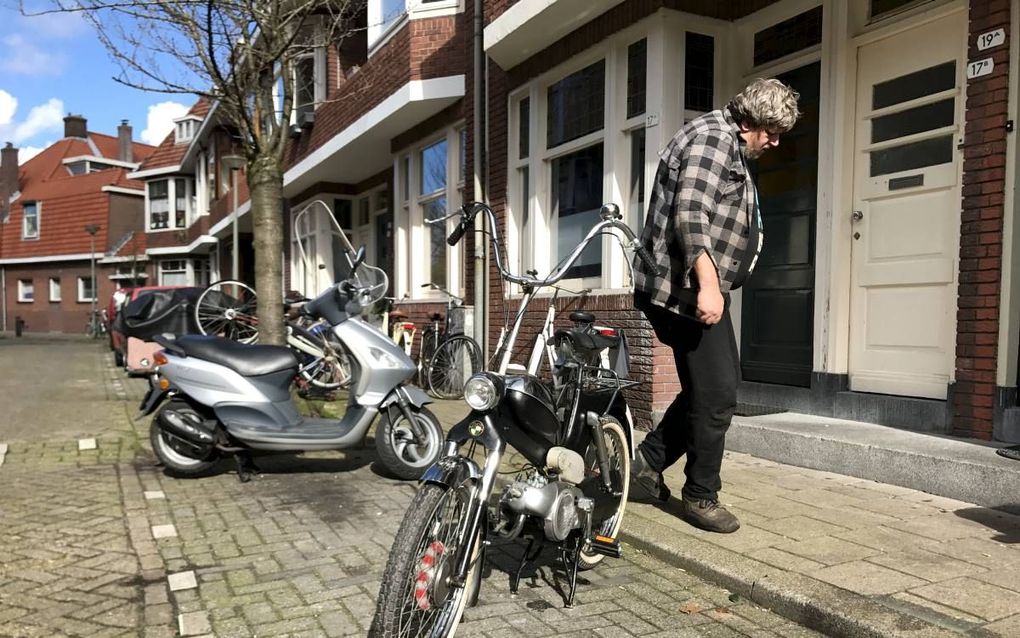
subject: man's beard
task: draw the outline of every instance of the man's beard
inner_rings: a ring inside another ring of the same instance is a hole
[[[750,160],[754,160],[759,158],[763,154],[764,150],[762,147],[756,150],[751,149],[748,144],[741,145],[741,151],[745,158]]]

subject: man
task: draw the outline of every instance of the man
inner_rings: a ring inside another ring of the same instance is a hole
[[[776,79],[757,79],[722,108],[694,119],[680,130],[662,152],[641,241],[658,265],[658,272],[650,272],[639,259],[635,267],[635,305],[646,315],[659,340],[673,349],[681,390],[656,428],[641,444],[632,467],[632,481],[637,494],[668,501],[670,490],[663,484],[662,471],[687,455],[681,507],[682,516],[693,525],[713,532],[730,533],[740,528],[737,518],[717,502],[725,436],[733,414],[740,371],[737,349],[729,313],[729,292],[740,287],[752,272],[763,243],[763,231],[756,190],[746,163],[779,144],[780,136],[792,128],[798,116],[797,93]]]

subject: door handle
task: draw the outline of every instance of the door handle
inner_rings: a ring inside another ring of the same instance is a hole
[[[858,210],[854,210],[851,217],[853,221],[858,221],[862,220],[864,216],[862,211]]]

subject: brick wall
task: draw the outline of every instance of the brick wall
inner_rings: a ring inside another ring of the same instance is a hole
[[[287,167],[293,166],[380,103],[409,81],[456,75],[464,72],[466,42],[462,15],[410,20],[328,97],[328,101],[317,109],[314,127],[289,144],[285,161]]]
[[[956,378],[952,401],[953,431],[955,435],[991,439],[993,400],[996,378],[1000,291],[1006,155],[1006,124],[1008,113],[1009,42],[995,50],[979,52],[976,46],[977,35],[1000,28],[1010,31],[1009,0],[971,0],[969,15],[968,60],[991,57],[995,60],[992,74],[969,81],[967,89],[963,176],[957,325]]]
[[[25,332],[62,332],[72,334],[83,334],[91,309],[91,302],[78,302],[78,277],[90,277],[91,264],[87,261],[59,262],[5,266],[6,288],[7,329],[14,331],[16,317],[20,317],[25,323]],[[97,308],[104,309],[110,297],[119,285],[107,277],[115,272],[115,265],[96,265],[96,277],[99,285]],[[18,280],[32,280],[34,290],[34,301],[29,303],[18,302]],[[61,302],[49,302],[49,280],[52,276],[60,279]]]

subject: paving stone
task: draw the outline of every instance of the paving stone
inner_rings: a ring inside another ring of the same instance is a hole
[[[212,630],[206,613],[202,612],[192,612],[179,615],[179,630],[181,636],[196,636],[206,634]]]
[[[853,561],[821,569],[810,574],[813,577],[863,595],[884,595],[902,591],[923,584],[925,580],[866,561]]]
[[[153,490],[151,491],[145,491],[144,494],[145,499],[150,500],[160,500],[166,498],[165,493],[161,490]]]
[[[84,439],[78,439],[78,450],[80,451],[97,450],[97,442],[95,438],[88,438]]]
[[[196,576],[194,571],[186,571],[168,575],[168,583],[169,587],[172,592],[196,588],[197,584]]]
[[[167,524],[165,525],[156,525],[151,528],[153,538],[156,539],[170,538],[177,537],[177,530],[173,524]]]
[[[969,578],[959,578],[912,589],[910,593],[989,621],[999,620],[1020,613],[1020,594],[998,586]]]
[[[845,541],[832,537],[816,537],[805,540],[777,545],[777,549],[828,565],[832,565],[859,560],[877,554],[877,550]]]

